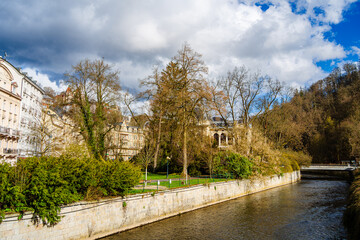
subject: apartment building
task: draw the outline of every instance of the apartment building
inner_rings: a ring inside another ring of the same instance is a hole
[[[24,75],[21,86],[22,86],[21,93],[22,100],[21,101],[21,108],[20,129],[21,135],[18,147],[19,157],[28,157],[35,156],[40,151],[38,131],[42,127],[41,123],[42,109],[42,103],[43,99],[44,91],[39,85],[24,73]]]
[[[17,161],[18,151],[18,144],[20,137],[19,125],[21,112],[21,90],[22,80],[24,76],[21,72],[4,59],[0,58],[0,160],[13,164]]]
[[[140,152],[145,143],[145,136],[144,129],[134,126],[132,126],[128,123],[131,121],[125,121],[118,123],[116,127],[111,131],[110,136],[110,140],[111,146],[107,156],[110,159],[116,159],[121,157],[125,160],[130,160],[134,156]]]

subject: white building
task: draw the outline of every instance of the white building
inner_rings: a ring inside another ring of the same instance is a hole
[[[20,126],[21,136],[18,147],[19,151],[19,157],[30,157],[36,155],[40,147],[39,144],[39,140],[37,134],[39,132],[39,128],[41,128],[42,103],[44,91],[39,85],[24,73],[24,77],[22,78],[21,89],[21,97],[22,97],[20,113]]]

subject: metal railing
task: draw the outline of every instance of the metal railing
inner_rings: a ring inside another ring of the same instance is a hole
[[[233,180],[234,176],[231,174],[224,174],[222,175],[217,175],[207,176],[205,175],[193,177],[189,176],[188,177],[187,179],[182,177],[174,178],[161,179],[145,180],[141,180],[139,185],[135,186],[136,189],[142,189],[143,193],[145,189],[154,190],[158,191],[163,188],[167,189],[183,187],[188,187],[194,185],[202,184],[206,184],[214,182]]]
[[[0,126],[0,133],[6,134],[10,134],[10,128]]]
[[[18,130],[12,129],[12,135],[19,136],[20,136],[20,131]]]
[[[8,154],[17,154],[18,152],[18,150],[16,149],[4,148],[3,151],[3,153]]]

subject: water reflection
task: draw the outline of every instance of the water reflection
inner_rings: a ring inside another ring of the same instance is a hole
[[[125,239],[346,239],[346,232],[342,224],[342,217],[345,206],[346,195],[349,185],[343,181],[309,180],[304,180],[299,183],[273,189],[191,212],[107,237],[106,240]]]

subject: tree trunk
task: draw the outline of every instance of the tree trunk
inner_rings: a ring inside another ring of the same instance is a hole
[[[251,145],[252,137],[251,130],[248,125],[247,127],[246,125],[246,129],[247,143],[247,156],[250,156]]]
[[[186,129],[187,130],[185,126],[184,125],[183,140],[183,170],[182,175],[184,175],[186,180],[187,183],[188,174],[187,173],[187,133]]]
[[[157,162],[160,145],[161,135],[161,125],[162,117],[162,113],[160,113],[158,127],[158,134],[156,144],[156,150],[154,156],[154,170],[155,170],[157,166]]]
[[[147,186],[147,176],[148,170],[147,172],[148,167],[146,164],[145,173],[145,186]]]

